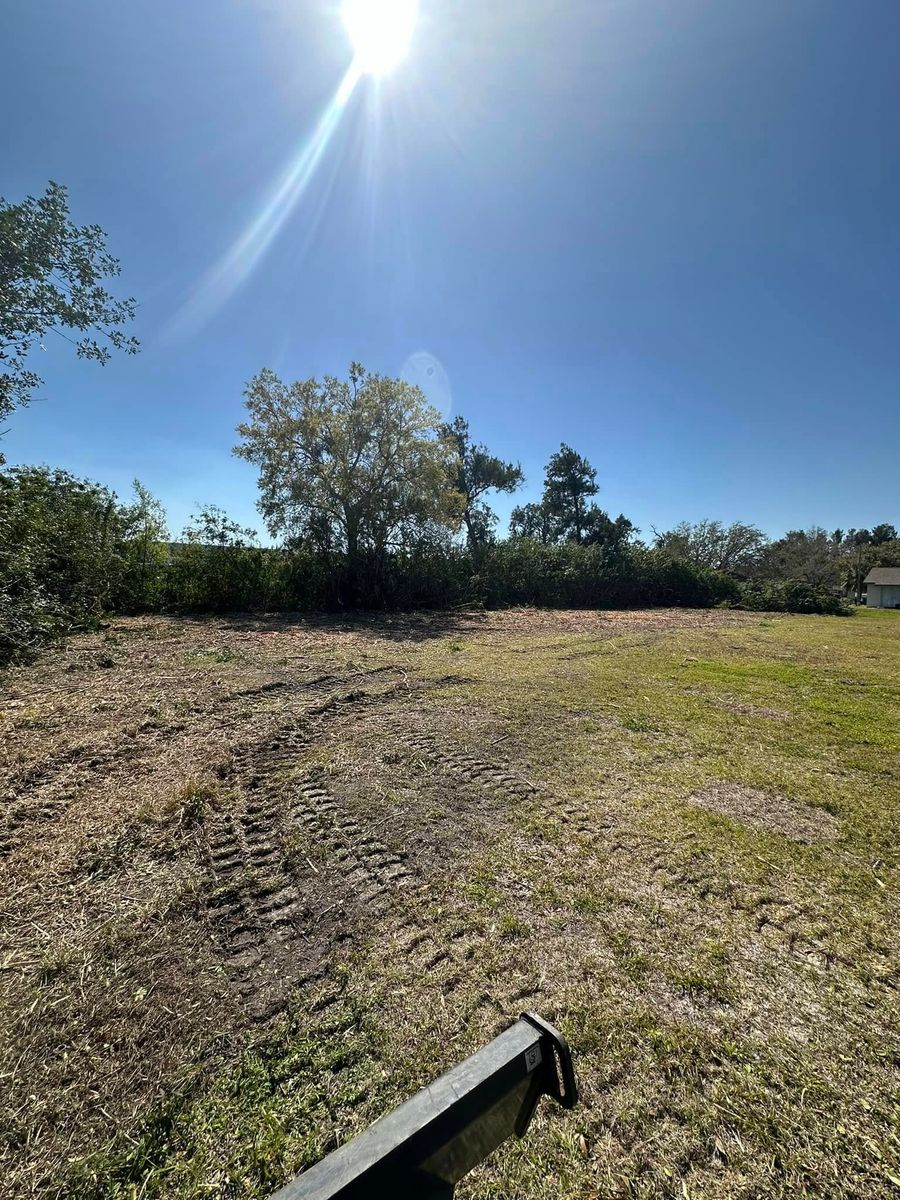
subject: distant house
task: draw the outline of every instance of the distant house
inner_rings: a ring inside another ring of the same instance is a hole
[[[866,603],[868,607],[889,608],[900,608],[900,567],[891,567],[887,568],[873,568],[866,577],[864,581],[866,588]]]

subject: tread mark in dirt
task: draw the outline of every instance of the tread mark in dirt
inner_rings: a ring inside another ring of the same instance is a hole
[[[458,751],[445,751],[429,735],[413,735],[403,738],[404,744],[414,753],[471,782],[487,785],[493,789],[525,799],[540,798],[543,807],[553,810],[562,825],[573,826],[576,832],[587,838],[608,834],[615,824],[609,822],[597,828],[588,804],[538,790],[528,781],[514,775],[504,768]],[[765,901],[760,898],[755,904],[755,932],[762,937],[766,927],[778,929],[790,952],[809,964],[828,969],[838,966],[853,966],[852,962],[823,942],[805,935],[795,926],[812,916],[789,904],[774,918],[766,908]],[[694,864],[695,869],[689,877],[675,870],[665,850],[661,850],[652,856],[651,869],[656,876],[666,876],[696,892],[702,899],[715,894],[712,878],[705,877],[700,864]],[[606,845],[609,855],[622,852],[633,853],[641,849],[641,840],[618,837]],[[723,897],[735,912],[745,911],[733,895]],[[888,976],[882,980],[889,986],[896,986],[896,980]]]
[[[252,1018],[265,1019],[283,1006],[292,980],[309,909],[285,868],[279,828],[280,820],[275,797],[251,788],[251,797],[243,809],[221,816],[207,834],[206,861],[220,888],[208,900],[208,910],[223,947],[226,968],[236,990],[245,998]]]
[[[488,1033],[500,1031],[537,997],[541,989],[540,981],[533,978],[523,980],[521,975],[515,973],[501,989],[489,991],[482,989],[470,1000],[461,989],[466,982],[473,984],[476,972],[480,972],[477,956],[469,939],[480,936],[476,929],[446,928],[432,924],[425,930],[419,926],[413,913],[395,913],[393,932],[410,981],[438,992],[448,1001],[457,998],[457,1018],[463,1025],[476,1024]]]
[[[326,787],[322,771],[312,770],[291,781],[284,778],[283,768],[300,760],[313,735],[295,728],[284,730],[264,744],[235,755],[235,774],[250,795],[243,809],[224,822],[209,843],[209,865],[226,886],[210,912],[223,934],[228,965],[237,990],[251,1000],[255,989],[265,986],[266,959],[276,953],[275,934],[283,923],[288,945],[297,937],[295,914],[300,906],[301,923],[316,929],[322,910],[322,888],[345,928],[322,928],[321,939],[329,949],[350,936],[345,922],[379,916],[402,945],[406,968],[450,1001],[472,974],[474,958],[465,928],[422,929],[420,899],[425,886],[407,864],[406,856],[387,846]],[[444,759],[457,773],[510,794],[531,795],[535,789],[499,766],[459,753]],[[522,987],[518,976],[519,990],[499,997],[483,992],[464,1014],[465,1020],[507,1017],[516,1003],[536,994],[535,986]],[[289,852],[284,836],[300,830],[326,852],[308,872]],[[303,911],[302,891],[311,885],[321,893]],[[417,748],[433,757],[434,744],[423,738]],[[255,878],[254,888],[242,887],[241,879],[249,871]]]
[[[511,770],[509,765],[482,759],[458,750],[444,750],[433,736],[427,735],[412,735],[402,739],[404,745],[427,764],[429,760],[445,770],[473,784],[485,786],[496,793],[522,801],[540,801],[541,811],[552,810],[562,825],[574,825],[576,832],[590,838],[612,827],[609,823],[598,827],[595,821],[596,814],[584,803],[537,787],[532,782]]]
[[[239,750],[234,754],[234,777],[242,786],[246,799],[242,807],[213,820],[207,834],[206,861],[221,889],[209,898],[208,909],[223,946],[226,967],[237,991],[245,997],[252,1014],[265,1018],[285,1004],[290,989],[298,984],[295,960],[311,948],[318,960],[351,936],[339,923],[353,918],[355,909],[378,915],[390,907],[393,898],[416,881],[401,856],[370,834],[323,786],[319,772],[308,772],[298,780],[285,779],[285,769],[298,762],[312,741],[312,733],[294,726],[281,731],[260,745]],[[293,861],[290,832],[301,829],[318,842],[339,867],[329,871],[326,860],[310,874]],[[337,910],[329,922],[321,920],[330,910]]]
[[[809,937],[798,928],[814,918],[814,914],[785,899],[775,899],[770,894],[754,889],[742,899],[731,889],[724,890],[713,875],[704,871],[702,862],[698,859],[692,862],[689,870],[672,863],[667,850],[661,847],[652,853],[649,862],[651,872],[655,877],[666,879],[694,894],[701,900],[722,901],[735,913],[746,918],[753,933],[764,941],[771,935],[766,931],[773,931],[790,952],[804,962],[821,970],[832,970],[835,966],[852,968],[855,964],[823,941]],[[641,843],[634,841],[615,845],[616,850],[637,851]],[[825,930],[826,936],[833,936],[834,930]]]
[[[315,693],[336,691],[342,688],[353,687],[359,680],[386,673],[395,672],[395,668],[389,665],[345,674],[327,674],[310,679],[282,679],[267,682],[263,684],[234,691],[218,698],[217,705],[230,703],[277,691],[289,691],[295,693]]]
[[[134,736],[121,733],[105,746],[87,745],[71,747],[52,758],[30,766],[11,782],[6,795],[12,806],[0,826],[0,859],[13,853],[31,832],[30,826],[61,819],[77,793],[77,785],[100,775],[127,768],[137,760],[142,760],[155,744],[185,731],[196,732],[198,725],[178,720],[164,723],[151,722],[139,727]],[[370,693],[358,688],[363,679],[395,672],[395,667],[384,666],[343,675],[325,675],[313,680],[301,681],[279,680],[216,697],[206,704],[194,706],[193,715],[199,718],[215,718],[217,710],[238,700],[281,690],[289,690],[312,695],[325,694],[328,699],[304,711],[303,716],[338,715],[345,706],[377,703],[393,695],[396,687]],[[44,788],[50,788],[69,775],[73,785],[37,804],[33,801]],[[339,689],[350,687],[342,695]]]
[[[536,793],[536,788],[526,780],[513,774],[507,767],[473,756],[461,751],[444,749],[435,737],[425,734],[404,736],[401,740],[410,752],[421,757],[426,764],[433,763],[450,773],[462,778],[468,782],[485,786],[498,793],[520,799],[532,798]]]
[[[379,839],[366,832],[356,819],[343,812],[333,796],[325,789],[317,772],[307,774],[293,789],[287,812],[287,825],[300,826],[317,838],[343,868],[343,883],[349,886],[348,902],[358,901],[376,911],[381,911],[390,904],[391,894],[414,883],[415,878],[400,856]]]

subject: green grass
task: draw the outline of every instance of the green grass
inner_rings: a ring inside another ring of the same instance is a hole
[[[189,665],[206,665],[223,664],[241,660],[241,656],[232,649],[212,647],[207,649],[184,655],[184,662]]]

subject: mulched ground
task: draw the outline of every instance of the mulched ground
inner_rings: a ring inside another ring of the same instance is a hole
[[[881,1195],[879,1167],[841,1167],[843,1191],[771,1191],[773,1177],[800,1179],[805,1168],[775,1164],[796,1147],[747,1135],[774,1096],[786,1112],[814,1092],[823,1114],[815,1155],[833,1124],[871,1141],[865,1115],[884,1103],[891,1066],[875,1053],[893,1034],[864,980],[893,988],[893,947],[861,944],[859,963],[842,950],[840,922],[799,895],[799,884],[779,866],[780,889],[728,874],[680,817],[654,831],[641,814],[673,763],[692,761],[683,737],[626,712],[633,682],[611,697],[594,685],[612,643],[630,648],[744,637],[760,616],[722,611],[521,612],[328,617],[122,618],[3,679],[0,854],[1,1161],[10,1195],[110,1195],[113,1166],[136,1195],[263,1195],[272,1184],[423,1082],[403,1065],[432,1074],[533,1006],[567,1027],[579,1053],[585,1102],[578,1124],[538,1121],[539,1168],[513,1150],[469,1185],[473,1195],[515,1194],[522,1178],[533,1196]],[[828,812],[768,789],[714,779],[686,794],[683,807],[787,840],[799,852],[840,843],[844,825]],[[263,1129],[309,1130],[307,1142],[259,1150],[257,1124],[209,1129],[208,1095],[253,1052],[271,1056],[280,1044],[289,1062],[265,1097]],[[708,707],[761,727],[790,728],[791,712],[722,693]],[[292,1057],[298,1043],[328,1048],[328,1062],[300,1070]],[[807,1084],[801,1057],[814,1051],[823,1073]],[[737,1043],[759,1069],[727,1061]],[[824,1098],[831,1080],[847,1111]],[[579,678],[584,694],[558,697]]]

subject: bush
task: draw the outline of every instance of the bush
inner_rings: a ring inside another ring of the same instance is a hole
[[[19,467],[0,473],[0,660],[7,660],[33,651],[49,638],[96,621],[104,609],[114,602],[122,566],[117,535],[117,509],[114,495],[101,486],[49,468]]]
[[[135,503],[122,506],[112,492],[98,484],[76,478],[65,471],[39,467],[17,467],[0,472],[0,663],[31,654],[50,638],[96,624],[102,614],[110,610],[134,612],[157,608],[162,603],[169,556],[164,516],[159,505],[140,484],[135,483]]]
[[[756,611],[779,611],[806,614],[850,615],[852,610],[847,600],[827,587],[819,586],[796,580],[771,580],[741,584],[739,607]]]
[[[546,545],[528,538],[518,538],[491,547],[479,562],[479,570],[473,578],[472,590],[487,607],[529,604],[547,607],[600,607],[667,606],[701,607],[737,600],[737,586],[729,576],[696,568],[685,562],[671,562],[653,551],[638,547],[585,546],[572,543]]]
[[[162,605],[170,610],[219,612],[243,610],[388,609],[439,608],[466,605],[497,608],[520,605],[551,607],[708,606],[739,601],[739,588],[729,576],[666,560],[653,551],[631,547],[613,552],[603,547],[568,544],[550,546],[525,538],[481,548],[476,556],[459,546],[435,539],[390,555],[382,562],[359,561],[353,570],[342,555],[321,556],[308,549],[261,548],[256,546],[190,543],[173,546],[169,551]]]
[[[194,612],[274,611],[327,609],[335,607],[335,588],[342,568],[328,565],[324,560],[308,551],[252,546],[233,546],[186,543],[170,547],[161,607],[172,610]]]

